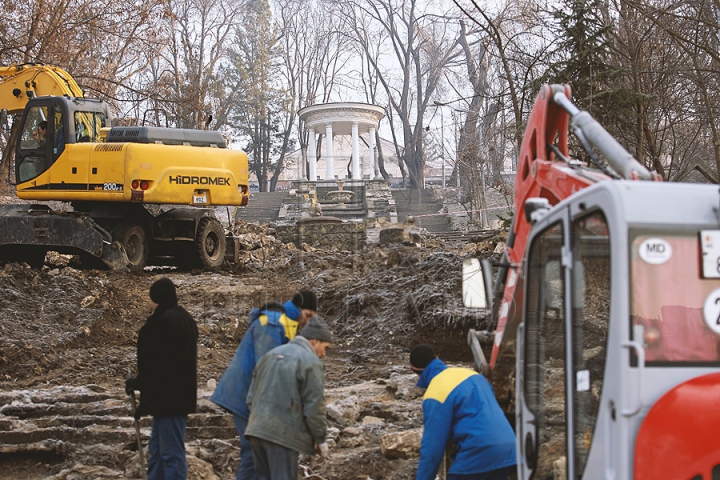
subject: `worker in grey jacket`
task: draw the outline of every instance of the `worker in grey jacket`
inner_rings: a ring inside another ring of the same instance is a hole
[[[321,360],[332,340],[332,336],[325,321],[318,316],[313,316],[297,336],[287,344],[274,348],[264,355],[254,370],[252,382],[247,397],[247,403],[250,408],[250,416],[245,435],[250,441],[256,471],[259,480],[297,480],[299,453],[310,454],[317,452],[327,459],[328,447],[325,441],[327,427],[324,388],[324,367]]]

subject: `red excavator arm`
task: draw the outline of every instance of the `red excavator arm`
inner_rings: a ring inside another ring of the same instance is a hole
[[[501,267],[494,289],[493,318],[498,319],[490,364],[491,369],[495,368],[503,340],[503,334],[509,317],[513,312],[516,281],[532,225],[527,209],[529,199],[545,199],[551,207],[575,192],[596,182],[617,178],[653,180],[658,179],[628,153],[588,112],[579,110],[570,102],[571,94],[569,85],[542,85],[530,115],[522,142],[514,188],[515,192],[515,211]],[[599,151],[607,163],[597,160],[598,168],[591,168],[579,161],[570,159],[568,155],[568,127],[572,118],[572,129],[591,157],[597,158],[595,151]]]

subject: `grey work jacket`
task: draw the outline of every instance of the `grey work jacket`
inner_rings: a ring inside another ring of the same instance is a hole
[[[250,416],[245,435],[249,437],[258,437],[304,454],[314,454],[314,444],[325,442],[327,425],[324,391],[324,366],[315,353],[313,347],[307,339],[301,336],[297,336],[287,344],[274,348],[264,355],[254,370],[252,382],[247,397],[247,403],[250,408]]]

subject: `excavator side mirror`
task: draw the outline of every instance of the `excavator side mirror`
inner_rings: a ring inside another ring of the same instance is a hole
[[[550,207],[549,201],[545,198],[537,197],[532,197],[527,199],[524,207],[526,220],[531,225],[538,221],[549,211]]]
[[[491,290],[492,282],[491,278],[492,270],[492,264],[486,259],[480,260],[476,258],[468,258],[463,260],[462,292],[463,304],[469,308],[489,308],[492,301],[492,294]]]

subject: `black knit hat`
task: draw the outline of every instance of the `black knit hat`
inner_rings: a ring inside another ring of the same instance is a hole
[[[413,348],[410,355],[410,362],[411,366],[414,370],[421,371],[430,363],[436,358],[436,354],[430,346],[426,344],[420,344]]]
[[[314,339],[326,342],[332,343],[332,334],[326,322],[322,318],[315,314],[302,329],[299,334],[299,335],[309,339]]]
[[[309,290],[302,290],[296,293],[292,299],[293,304],[300,309],[306,309],[311,310],[317,312],[318,308],[318,301],[317,297],[315,293]]]
[[[158,305],[173,305],[177,304],[176,288],[172,281],[168,278],[162,278],[151,285],[149,293],[151,300]]]

